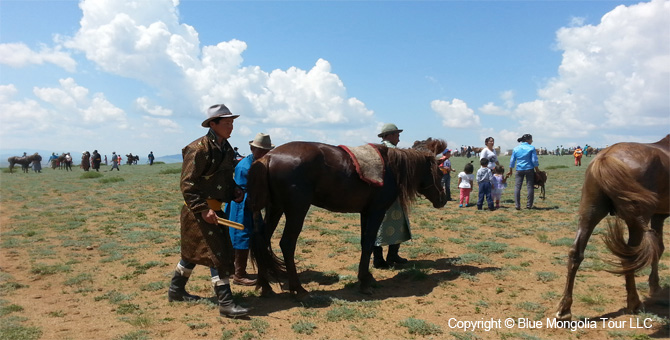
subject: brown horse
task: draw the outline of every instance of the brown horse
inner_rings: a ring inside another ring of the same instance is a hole
[[[446,195],[440,183],[441,175],[434,153],[409,149],[395,149],[380,145],[375,145],[384,162],[383,186],[375,186],[363,181],[357,173],[355,164],[345,150],[339,147],[315,142],[293,142],[279,146],[252,164],[248,174],[249,189],[247,202],[254,216],[254,232],[251,237],[251,250],[258,269],[258,285],[262,290],[262,296],[274,295],[269,283],[271,279],[278,281],[281,274],[287,273],[290,293],[295,292],[299,300],[309,295],[299,281],[294,259],[297,240],[310,206],[314,205],[335,212],[360,213],[361,229],[361,252],[358,277],[361,291],[370,295],[370,288],[374,280],[369,268],[370,258],[379,227],[387,210],[397,198],[405,208],[409,206],[420,193],[432,202],[434,207],[439,208],[446,204]],[[282,215],[285,215],[285,227],[279,244],[284,258],[283,262],[272,252],[270,240]],[[445,142],[439,146],[433,146],[432,150],[442,150],[447,147]],[[265,219],[261,215],[261,209],[265,209]]]
[[[568,269],[566,286],[556,314],[557,319],[571,320],[572,297],[576,273],[583,259],[588,240],[597,224],[608,214],[616,215],[615,223],[609,225],[608,235],[604,239],[607,246],[621,261],[621,266],[610,271],[625,275],[627,298],[627,309],[632,312],[640,310],[641,304],[635,285],[634,273],[650,264],[652,269],[649,278],[650,295],[661,292],[658,273],[658,261],[664,250],[664,246],[662,238],[664,221],[670,214],[669,184],[670,168],[670,134],[663,139],[653,144],[632,143],[617,143],[599,153],[588,166],[582,191],[579,225],[576,237],[568,256]],[[622,220],[627,224],[629,237],[624,241]]]
[[[8,158],[9,166],[9,170],[11,174],[15,164],[20,164],[24,173],[28,173],[29,171],[29,167],[32,162],[39,157],[41,158],[36,152],[35,154],[26,156],[13,156]]]

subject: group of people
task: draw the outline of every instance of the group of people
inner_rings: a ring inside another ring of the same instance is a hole
[[[486,147],[480,152],[480,168],[474,175],[474,167],[471,162],[465,165],[463,171],[458,174],[459,202],[459,207],[468,207],[475,180],[478,186],[478,200],[476,205],[478,210],[482,210],[485,200],[490,211],[500,209],[500,201],[504,190],[507,186],[507,181],[516,167],[514,198],[516,211],[521,209],[520,199],[522,186],[525,179],[527,187],[527,198],[526,209],[532,209],[534,201],[534,190],[535,172],[539,170],[539,162],[536,150],[532,145],[533,140],[531,134],[526,134],[516,140],[521,143],[513,150],[509,166],[509,172],[505,175],[504,167],[499,164],[498,156],[494,148],[495,141],[493,137],[486,137],[485,142]],[[440,160],[440,168],[444,174],[441,182],[447,194],[447,199],[451,201],[450,183],[451,173],[456,171],[450,166],[451,149],[445,149]]]
[[[253,225],[251,213],[246,203],[247,175],[252,163],[274,148],[269,135],[260,132],[249,142],[251,154],[239,161],[236,166],[237,148],[232,147],[228,141],[232,133],[235,119],[240,115],[232,113],[223,103],[209,107],[206,118],[200,126],[209,129],[204,136],[193,141],[182,150],[183,161],[180,187],[185,203],[181,211],[181,257],[174,270],[168,292],[168,301],[194,301],[202,298],[188,293],[185,287],[194,268],[199,264],[210,268],[212,286],[218,301],[220,316],[239,317],[248,315],[249,309],[237,304],[233,298],[231,284],[250,286],[257,283],[246,272],[249,250],[249,240]],[[527,209],[533,208],[534,184],[534,171],[538,171],[539,163],[531,135],[527,134],[518,139],[520,145],[515,148],[510,161],[509,172],[505,175],[494,148],[494,140],[491,136],[485,140],[486,148],[481,152],[480,166],[476,178],[479,188],[478,209],[482,209],[485,199],[491,211],[499,207],[502,190],[515,168],[515,207],[520,210],[520,192],[524,179],[527,186]],[[380,269],[386,269],[409,262],[399,254],[400,244],[412,239],[409,218],[397,199],[387,211],[379,230],[373,249],[373,267]],[[475,181],[473,165],[469,162],[458,176],[458,186],[460,190],[460,206],[469,204],[469,196]],[[384,125],[378,135],[383,145],[389,148],[396,148],[400,140],[401,129],[390,123]],[[442,183],[450,200],[451,161],[451,149],[445,149],[439,161],[443,174]],[[243,230],[220,227],[221,219],[229,219],[244,226]],[[383,250],[384,246],[389,247],[385,257]]]

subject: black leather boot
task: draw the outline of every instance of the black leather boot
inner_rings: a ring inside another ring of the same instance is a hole
[[[373,249],[373,267],[379,269],[387,269],[390,267],[388,263],[384,260],[383,254],[383,250],[381,246],[374,246]]]
[[[391,265],[396,264],[404,264],[408,262],[408,260],[400,257],[398,254],[399,250],[400,244],[397,244],[393,245],[389,245],[388,250],[387,258],[387,262]]]
[[[196,295],[189,294],[185,289],[186,282],[190,279],[186,276],[182,276],[178,271],[175,271],[172,278],[170,286],[168,290],[168,298],[169,302],[178,301],[196,301],[202,298]]]
[[[236,317],[246,316],[248,314],[249,310],[235,304],[233,299],[233,295],[229,284],[224,285],[218,285],[214,286],[214,290],[218,299],[219,309],[220,315],[222,316],[235,318]]]

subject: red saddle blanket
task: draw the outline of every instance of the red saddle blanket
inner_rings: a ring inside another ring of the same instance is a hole
[[[367,144],[362,146],[352,147],[340,145],[338,146],[346,151],[350,156],[355,165],[356,170],[362,180],[375,186],[383,186],[384,170],[384,161],[378,149],[372,144]]]

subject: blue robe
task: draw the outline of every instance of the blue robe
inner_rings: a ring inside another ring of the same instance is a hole
[[[235,168],[234,175],[235,182],[245,191],[244,199],[240,204],[232,201],[226,205],[225,211],[229,217],[230,220],[244,225],[244,230],[240,230],[233,228],[229,228],[229,232],[232,244],[234,249],[249,249],[249,241],[250,235],[253,229],[253,221],[251,212],[246,208],[247,190],[247,177],[250,167],[254,160],[253,154],[250,154],[239,162]]]

